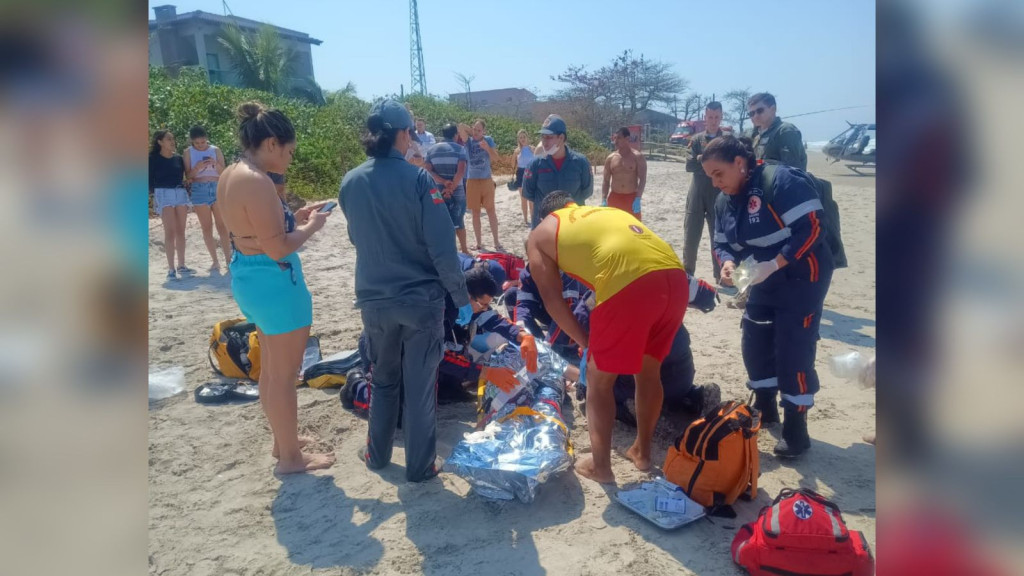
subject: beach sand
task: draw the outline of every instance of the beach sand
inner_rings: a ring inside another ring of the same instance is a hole
[[[751,520],[782,488],[810,487],[838,503],[850,528],[862,531],[875,546],[875,451],[861,436],[875,431],[875,392],[833,377],[826,366],[830,355],[852,349],[875,354],[875,177],[857,175],[810,150],[810,171],[831,181],[842,211],[844,239],[851,267],[836,272],[823,316],[817,364],[822,386],[808,420],[813,448],[798,462],[781,462],[770,454],[780,428],[760,433],[761,473],[756,501],[736,503],[737,519],[703,520],[673,532],[662,531],[610,499],[614,493],[569,471],[543,484],[533,504],[488,501],[470,492],[467,482],[449,473],[423,485],[405,482],[400,431],[392,465],[378,474],[367,470],[354,454],[365,441],[366,422],[342,409],[337,390],[298,389],[300,432],[317,437],[313,450],[335,450],[339,462],[329,470],[281,479],[274,477],[269,428],[258,403],[207,406],[194,403],[192,389],[215,378],[207,360],[208,339],[214,322],[239,316],[227,277],[208,275],[209,262],[196,218],[189,216],[187,263],[198,271],[196,278],[167,282],[160,220],[150,220],[150,365],[157,367],[184,366],[187,391],[149,405],[149,573],[161,575],[434,574],[741,575],[729,556],[729,544],[740,525]],[[354,348],[362,325],[353,304],[355,251],[348,240],[344,216],[339,209],[300,252],[314,304],[313,334],[320,336],[324,354]],[[746,376],[740,356],[740,311],[727,308],[724,302],[709,315],[688,309],[685,320],[692,338],[698,383],[717,382],[725,399],[747,399]],[[643,212],[646,224],[682,254],[682,218],[690,176],[679,162],[650,162]],[[519,254],[528,229],[522,224],[518,194],[506,189],[501,178],[496,201],[503,244]],[[445,457],[474,423],[473,404],[452,404],[439,407],[438,454]],[[667,446],[686,422],[661,420],[653,460],[662,464]],[[612,455],[619,486],[648,478],[620,455]],[[586,419],[575,406],[573,439],[578,452],[588,451]],[[710,243],[705,232],[695,275],[711,278]],[[617,451],[631,445],[634,430],[616,422],[613,442]],[[601,174],[597,174],[592,204],[599,202]],[[484,218],[485,246],[491,246]]]

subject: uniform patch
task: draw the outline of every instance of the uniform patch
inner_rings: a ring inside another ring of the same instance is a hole
[[[758,196],[751,196],[748,201],[748,214],[755,214],[759,212],[761,208],[762,204],[761,198]]]
[[[793,505],[794,514],[801,520],[807,520],[813,515],[813,509],[805,500],[797,500]]]
[[[430,194],[434,204],[443,204],[444,200],[439,190],[435,188],[432,188]]]

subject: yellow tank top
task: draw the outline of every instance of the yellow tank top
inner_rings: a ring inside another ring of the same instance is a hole
[[[561,270],[583,282],[595,291],[595,298],[598,305],[607,300],[635,280],[650,272],[669,269],[683,269],[682,264],[670,246],[630,214],[617,208],[580,206],[574,205],[554,212],[558,222],[556,238],[557,262]]]

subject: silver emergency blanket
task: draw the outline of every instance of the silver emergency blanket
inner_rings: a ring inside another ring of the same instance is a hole
[[[565,385],[562,375],[569,363],[551,351],[546,343],[538,341],[538,371],[532,375],[527,372],[518,348],[509,344],[492,353],[486,361],[491,366],[508,368],[515,371],[520,384],[510,393],[503,393],[491,383],[487,383],[481,396],[481,417],[479,425],[483,429],[466,435],[455,447],[442,469],[464,478],[478,494],[486,498],[505,500],[517,499],[525,503],[533,501],[538,486],[554,474],[567,470],[572,462],[568,441],[568,431],[561,413],[561,403],[564,397]]]

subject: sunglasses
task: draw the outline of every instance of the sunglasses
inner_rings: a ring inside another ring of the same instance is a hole
[[[764,107],[760,107],[754,110],[748,111],[748,118],[752,118],[765,112],[766,108]]]

